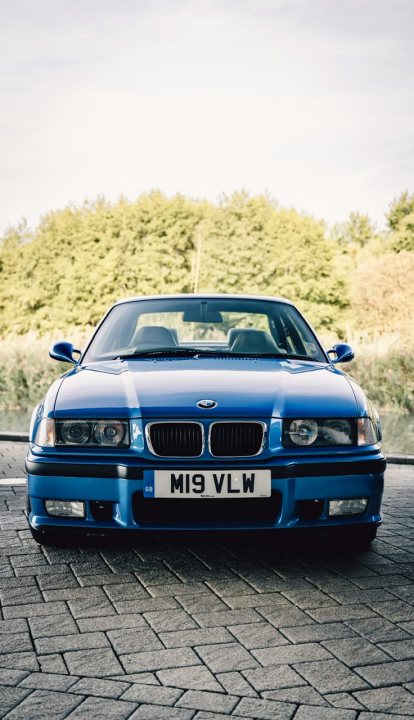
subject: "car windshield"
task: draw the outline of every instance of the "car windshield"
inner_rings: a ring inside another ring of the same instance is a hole
[[[204,355],[225,356],[298,358],[326,362],[326,357],[318,341],[309,326],[297,310],[287,303],[269,300],[225,297],[218,298],[186,297],[133,300],[118,304],[112,308],[98,329],[86,351],[83,362],[91,362],[121,358],[171,356],[200,356]]]

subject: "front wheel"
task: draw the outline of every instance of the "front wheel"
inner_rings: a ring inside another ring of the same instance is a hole
[[[360,550],[369,549],[370,545],[375,539],[377,534],[378,526],[370,524],[368,525],[357,525],[340,528],[334,530],[334,538],[338,546],[344,550]]]

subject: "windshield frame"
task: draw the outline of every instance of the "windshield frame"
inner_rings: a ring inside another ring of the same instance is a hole
[[[119,301],[110,307],[96,327],[79,359],[79,365],[101,362],[107,362],[113,359],[115,352],[112,358],[88,358],[88,353],[98,334],[115,309],[121,306],[132,304],[169,303],[175,307],[171,307],[170,312],[180,312],[191,307],[193,301],[205,301],[229,306],[222,308],[223,312],[229,311],[242,312],[243,308],[239,308],[239,304],[257,305],[257,313],[261,314],[259,308],[269,306],[267,314],[271,318],[271,308],[277,306],[286,306],[298,316],[305,326],[320,352],[321,358],[311,357],[302,357],[304,361],[308,360],[312,362],[331,363],[326,352],[312,327],[305,317],[292,302],[282,299],[263,296],[235,295],[197,295],[189,294],[187,295],[165,295],[130,298]],[[244,357],[270,359],[270,354],[240,353],[232,355],[236,358]],[[130,359],[151,359],[150,355],[132,355]],[[289,359],[289,354],[296,354],[287,352],[276,359]],[[212,357],[220,358],[220,353],[218,348],[216,352],[212,352]],[[229,358],[229,353],[223,350],[223,355]],[[200,357],[207,357],[207,353],[203,354],[200,353]],[[123,353],[118,353],[117,357],[121,356],[126,357]],[[169,312],[166,306],[165,312]],[[179,308],[180,304],[184,307]]]

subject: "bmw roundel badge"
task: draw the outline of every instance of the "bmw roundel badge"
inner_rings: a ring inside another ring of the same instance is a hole
[[[197,406],[200,408],[205,409],[211,409],[216,407],[217,406],[217,402],[213,400],[209,399],[204,399],[197,402]]]

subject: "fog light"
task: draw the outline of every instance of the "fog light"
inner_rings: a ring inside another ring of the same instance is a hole
[[[85,518],[85,502],[64,500],[53,500],[49,499],[45,501],[45,507],[48,514],[54,516]]]
[[[351,499],[345,499],[329,500],[329,515],[332,516],[348,515],[359,514],[363,513],[366,509],[368,502],[368,498],[355,498]]]

